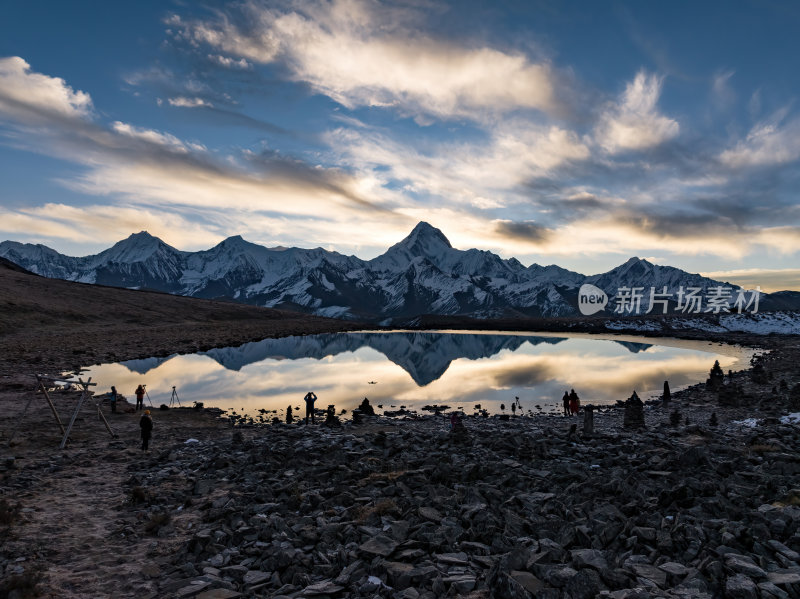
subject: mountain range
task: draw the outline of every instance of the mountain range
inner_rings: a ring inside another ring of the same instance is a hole
[[[517,317],[558,317],[579,315],[578,297],[581,286],[589,283],[606,292],[610,305],[598,315],[612,315],[617,290],[624,287],[644,287],[646,296],[651,287],[675,297],[679,288],[698,287],[704,293],[717,286],[738,287],[672,267],[656,265],[636,257],[605,273],[588,276],[556,266],[524,265],[514,258],[504,259],[491,252],[476,249],[462,250],[453,248],[443,232],[422,221],[405,238],[374,259],[365,260],[318,248],[269,248],[243,240],[242,236],[229,237],[211,249],[194,252],[180,251],[146,232],[136,233],[95,255],[71,258],[45,246],[8,241],[0,242],[0,256],[30,271],[46,277],[129,288],[145,288],[181,295],[213,299],[222,299],[325,316],[397,324],[423,314],[460,315],[482,318]],[[761,295],[759,309],[800,309],[800,293],[790,291]],[[641,311],[649,305],[646,297]]]

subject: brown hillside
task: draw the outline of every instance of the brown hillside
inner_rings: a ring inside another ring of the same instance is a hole
[[[349,330],[358,326],[354,323],[240,304],[183,297],[156,292],[130,290],[51,279],[29,273],[5,261],[0,264],[0,356],[0,376],[12,375],[24,364],[40,364],[43,371],[66,363],[76,367],[94,363],[181,352],[191,352],[217,346],[234,345],[267,337]]]

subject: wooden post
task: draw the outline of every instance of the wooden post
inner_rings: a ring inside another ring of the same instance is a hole
[[[108,422],[102,413],[99,403],[95,402],[97,409],[99,418],[102,420],[106,428],[113,438],[116,438],[117,436],[113,431],[110,426]]]
[[[61,430],[62,434],[66,433],[64,426],[50,397],[39,375],[37,375],[37,379],[39,382],[39,387],[42,391],[55,418]]]
[[[69,435],[88,392],[88,383],[86,386],[81,380],[81,385],[84,385],[84,388],[65,432],[62,441],[60,445],[60,449],[64,449],[69,438]],[[91,376],[88,380],[91,381]]]

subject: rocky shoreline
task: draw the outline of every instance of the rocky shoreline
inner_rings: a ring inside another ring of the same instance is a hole
[[[464,433],[451,434],[444,418],[431,416],[411,422],[369,417],[361,425],[235,427],[194,409],[155,411],[154,451],[143,456],[136,446],[137,415],[122,415],[111,423],[121,436],[113,440],[89,417],[81,418],[70,449],[53,451],[58,432],[22,437],[2,465],[0,524],[6,540],[0,554],[3,596],[87,597],[377,597],[637,597],[800,597],[800,425],[780,418],[800,409],[799,341],[789,337],[764,340],[773,348],[756,369],[726,375],[721,393],[699,384],[672,395],[670,406],[645,405],[645,429],[625,430],[622,409],[595,410],[593,435],[582,434],[582,419],[554,417],[466,418]],[[38,422],[21,422],[28,434],[43,427],[45,415]],[[578,438],[568,438],[569,427],[576,422]],[[68,394],[55,400],[71,406]],[[758,418],[756,427],[740,422]]]

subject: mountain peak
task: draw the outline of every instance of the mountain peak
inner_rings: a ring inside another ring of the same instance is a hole
[[[452,252],[452,247],[449,241],[441,231],[424,221],[420,221],[409,234],[408,236],[392,246],[382,255],[372,260],[372,264],[381,268],[406,268],[410,262],[419,257],[424,257],[436,263],[444,256]]]
[[[138,247],[142,248],[154,246],[161,242],[160,239],[143,230],[138,233],[132,234],[126,238],[116,243],[113,247],[123,247],[127,248],[132,247]]]
[[[437,241],[444,244],[449,248],[452,248],[450,242],[440,229],[437,228],[424,221],[420,221],[406,238],[401,243],[409,242],[414,243],[420,241]]]
[[[180,253],[176,250],[161,240],[161,239],[150,234],[146,231],[140,231],[139,233],[135,233],[113,245],[112,247],[97,255],[106,260],[125,263],[131,263],[145,260],[154,254],[161,251],[165,251],[173,253]]]
[[[401,250],[405,253],[411,256],[417,256],[424,255],[430,257],[453,248],[449,241],[442,231],[426,222],[420,221],[413,229],[408,236],[392,247],[389,251],[395,250],[396,251]]]
[[[246,245],[250,242],[246,242],[241,235],[235,235],[228,237],[221,242],[220,245],[229,246],[237,246]]]

